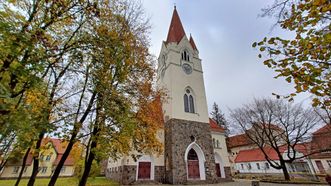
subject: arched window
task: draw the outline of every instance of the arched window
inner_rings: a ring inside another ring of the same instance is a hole
[[[194,149],[190,149],[190,152],[189,150],[187,159],[190,160],[198,160],[198,157]]]
[[[194,108],[194,104],[193,97],[191,94],[189,97],[189,101],[190,109],[191,113],[195,113]]]
[[[190,57],[188,51],[186,50],[184,50],[181,55],[182,59],[182,60],[189,61],[190,61]]]
[[[185,112],[189,112],[189,105],[188,98],[187,94],[184,94],[184,106]]]
[[[191,113],[195,113],[194,96],[193,98],[192,91],[190,89],[186,89],[184,96],[184,111],[187,112]]]

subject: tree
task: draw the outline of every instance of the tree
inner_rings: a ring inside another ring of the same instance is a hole
[[[304,92],[310,92],[313,96],[312,104],[315,108],[317,106],[323,109],[331,110],[331,24],[331,0],[307,0],[303,1],[285,0],[276,0],[272,6],[264,9],[262,16],[266,16],[275,15],[282,29],[287,30],[295,34],[295,38],[287,39],[278,37],[264,38],[262,41],[253,43],[253,47],[257,47],[260,51],[259,58],[262,58],[262,54],[267,54],[263,57],[267,58],[263,63],[269,68],[274,69],[277,74],[275,78],[284,77],[287,82],[293,83],[296,91],[284,96],[291,100],[298,94]]]
[[[225,135],[228,136],[230,132],[228,126],[228,122],[225,118],[224,114],[222,112],[219,108],[217,104],[214,102],[211,114],[213,120],[215,120],[217,124],[225,129]]]
[[[316,153],[314,152],[310,152],[309,146],[305,146],[305,142],[309,141],[310,135],[309,135],[313,128],[320,120],[319,115],[318,117],[312,109],[305,109],[300,106],[285,102],[281,100],[263,99],[255,99],[252,103],[245,105],[241,108],[231,111],[231,116],[234,121],[254,144],[260,149],[271,166],[276,169],[281,169],[283,172],[285,180],[291,180],[285,163],[291,163],[298,159],[305,157],[308,154],[302,155],[298,152],[301,150],[307,151],[309,153]],[[271,150],[276,153],[279,160],[277,161],[271,159],[270,154]]]
[[[85,1],[39,1],[27,1],[11,1],[3,2],[0,8],[0,13],[1,17],[0,28],[1,39],[0,48],[1,52],[0,67],[0,102],[7,104],[0,108],[1,119],[7,117],[13,117],[16,112],[22,107],[28,106],[20,103],[25,96],[28,90],[35,87],[40,84],[46,85],[41,90],[47,98],[47,103],[43,112],[43,117],[36,120],[35,125],[28,124],[35,133],[28,138],[33,149],[33,170],[28,185],[33,185],[35,178],[38,173],[39,159],[38,159],[41,142],[45,134],[52,132],[59,126],[64,129],[68,127],[67,121],[73,121],[75,110],[78,116],[84,115],[84,109],[89,112],[89,107],[85,107],[77,104],[72,104],[72,107],[78,108],[67,111],[69,100],[80,100],[76,102],[83,103],[88,96],[93,98],[90,94],[86,95],[86,91],[81,88],[74,92],[71,91],[78,86],[75,85],[85,84],[72,77],[78,76],[85,73],[84,68],[88,65],[82,65],[75,54],[74,50],[80,47],[80,38],[76,37],[85,21],[87,15],[95,15],[93,2]],[[83,99],[77,99],[73,98],[79,93],[83,94]],[[8,128],[13,128],[13,123],[6,121]],[[16,128],[15,131],[22,131],[21,128]]]
[[[146,34],[149,28],[149,24],[145,20],[141,5],[127,1],[119,1],[114,4],[98,4],[99,17],[88,22],[92,31],[93,35],[89,34],[86,35],[89,46],[93,46],[86,53],[91,56],[93,63],[91,67],[91,79],[93,86],[96,91],[95,114],[91,123],[85,128],[88,134],[87,146],[83,174],[78,185],[85,185],[91,170],[94,161],[100,162],[103,158],[115,158],[133,151],[142,152],[160,152],[162,148],[156,137],[156,132],[160,128],[162,121],[162,111],[157,109],[157,100],[161,96],[157,90],[153,87],[154,77],[154,67],[148,52],[148,40]],[[116,7],[123,7],[119,9]]]
[[[103,1],[93,6],[95,12],[85,23],[79,33],[80,43],[83,47],[75,49],[75,60],[84,62],[84,66],[87,68],[83,76],[85,82],[83,92],[88,92],[87,97],[90,97],[86,103],[84,114],[78,109],[74,119],[72,119],[73,129],[68,131],[69,143],[50,180],[49,185],[54,185],[64,162],[71,150],[73,143],[81,137],[86,137],[88,142],[86,145],[86,160],[84,164],[84,171],[80,181],[80,185],[85,185],[94,160],[99,161],[102,157],[119,155],[128,152],[132,149],[130,145],[132,138],[138,136],[133,133],[139,130],[147,129],[153,132],[156,128],[151,126],[158,124],[157,122],[146,122],[141,127],[137,127],[141,120],[138,119],[137,112],[144,101],[152,99],[155,92],[152,85],[154,72],[152,62],[148,52],[148,41],[146,32],[149,27],[144,21],[141,8],[138,4],[123,0],[124,1]],[[147,145],[151,143],[158,144],[152,137],[150,141],[146,140],[142,144]],[[142,140],[149,136],[144,134],[155,134],[155,132],[144,133]],[[84,102],[79,101],[79,107]],[[89,122],[83,123],[88,118]],[[154,149],[157,145],[151,145]]]

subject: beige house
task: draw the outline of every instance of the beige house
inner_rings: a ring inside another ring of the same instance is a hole
[[[330,149],[331,147],[331,125],[329,124],[322,127],[313,133],[311,142],[312,150],[315,151],[326,149]],[[316,173],[320,174],[324,174],[328,172],[331,172],[331,151],[327,151],[320,153],[314,154],[309,157],[311,160],[313,166]]]
[[[50,138],[45,138],[42,142],[42,149],[39,158],[40,159],[39,166],[39,172],[37,177],[50,177],[53,171],[57,165],[61,158],[64,152],[67,144],[60,139]],[[16,178],[19,174],[21,170],[22,161],[9,161],[6,165],[1,173],[0,178]],[[60,174],[60,176],[73,176],[74,172],[74,159],[72,155],[70,155],[65,162]],[[31,152],[28,156],[26,163],[26,167],[24,168],[23,177],[27,177],[31,176],[32,171],[33,167],[33,157]]]

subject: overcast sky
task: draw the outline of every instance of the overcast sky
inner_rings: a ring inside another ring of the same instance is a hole
[[[175,3],[187,36],[191,33],[195,41],[202,62],[208,106],[210,112],[213,102],[217,103],[226,115],[228,115],[228,108],[236,108],[241,106],[246,103],[251,102],[254,98],[265,97],[272,97],[271,93],[286,94],[293,90],[293,86],[287,83],[282,79],[274,79],[275,73],[270,69],[263,65],[262,60],[257,57],[258,51],[251,47],[253,42],[262,40],[265,36],[269,37],[275,35],[286,37],[291,37],[291,33],[285,32],[277,27],[271,31],[271,27],[276,21],[271,18],[262,18],[257,15],[261,13],[261,9],[274,1],[258,0],[151,0],[143,0],[142,2],[147,14],[151,19],[152,28],[150,37],[152,45],[150,49],[151,53],[158,57],[161,47],[161,42],[166,40],[168,30],[170,23],[173,10]],[[299,103],[303,101],[308,102],[307,95],[296,96],[295,102]]]

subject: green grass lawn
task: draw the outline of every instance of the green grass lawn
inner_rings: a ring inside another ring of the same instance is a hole
[[[118,186],[119,184],[111,180],[107,179],[104,177],[97,177],[95,178],[89,178],[87,182],[87,186]],[[56,181],[56,186],[73,186],[78,185],[78,181],[80,181],[76,178],[58,178],[57,183]],[[47,186],[48,183],[50,179],[44,178],[41,178],[37,179],[34,185],[37,186]],[[0,180],[0,185],[3,186],[12,186],[15,184],[16,180]],[[20,183],[20,186],[22,185],[23,186],[27,185],[28,179],[22,179]]]

